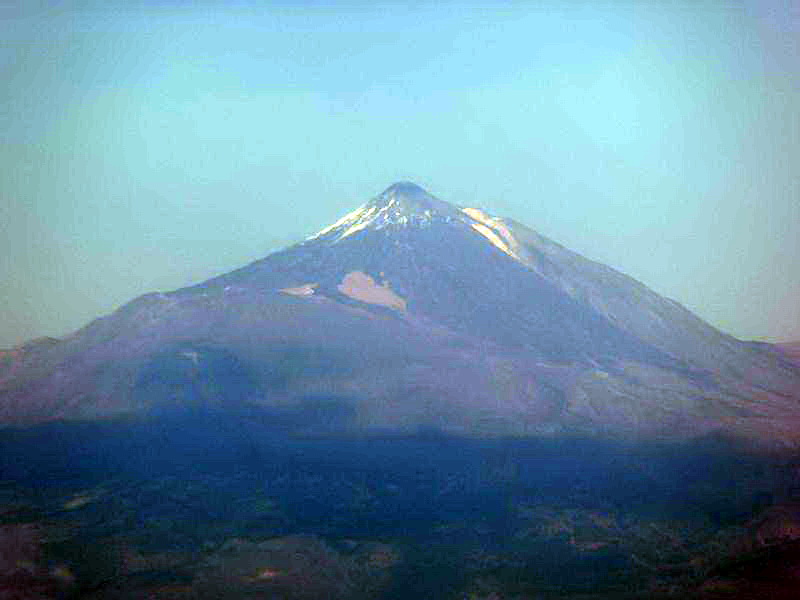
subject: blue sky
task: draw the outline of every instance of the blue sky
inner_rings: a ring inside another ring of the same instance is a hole
[[[774,340],[800,339],[800,8],[791,1],[758,2],[336,3],[0,2],[0,125],[4,134],[0,146],[0,294],[5,299],[0,348],[37,336],[66,334],[144,292],[173,289],[230,270],[313,233],[398,180],[413,180],[444,200],[514,218],[582,254],[615,267],[680,302],[716,326],[739,337]]]

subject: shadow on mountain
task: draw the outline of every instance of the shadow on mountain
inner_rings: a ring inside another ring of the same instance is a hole
[[[359,477],[415,487],[420,507],[404,507],[414,513],[471,510],[470,499],[491,498],[499,505],[510,495],[530,497],[537,502],[609,507],[654,514],[706,518],[718,523],[731,522],[797,485],[786,478],[782,464],[745,452],[722,440],[707,439],[691,444],[625,443],[577,438],[493,440],[462,439],[422,430],[418,435],[350,438],[328,435],[352,418],[353,410],[347,398],[311,397],[292,409],[223,409],[186,407],[143,419],[100,423],[63,423],[0,431],[0,467],[3,479],[38,486],[58,485],[72,481],[98,481],[112,477],[158,477],[173,474],[246,473],[265,478],[341,478],[357,473]],[[329,498],[320,498],[319,518],[323,520]],[[388,524],[393,520],[377,514],[376,519]],[[309,518],[315,512],[306,504],[304,511]],[[407,528],[412,521],[397,515]],[[305,435],[295,435],[301,425]]]
[[[137,404],[149,407],[150,416],[164,416],[210,412],[223,408],[237,410],[244,406],[248,400],[259,394],[258,386],[248,367],[232,353],[225,350],[197,343],[171,346],[151,357],[140,373],[134,387],[133,397]]]
[[[355,549],[389,543],[376,557],[362,556],[367,573],[381,565],[382,595],[340,596],[389,599],[489,597],[498,586],[517,597],[536,597],[536,590],[615,593],[620,585],[643,590],[656,572],[668,582],[672,576],[660,563],[674,561],[686,572],[697,573],[687,557],[704,552],[692,538],[710,539],[725,527],[741,527],[788,490],[785,465],[744,452],[726,441],[712,438],[685,445],[637,444],[583,439],[471,440],[449,437],[430,429],[410,436],[334,438],[320,428],[326,422],[353,418],[347,398],[311,397],[291,410],[223,409],[189,406],[137,420],[97,423],[64,423],[0,432],[0,463],[5,489],[34,498],[39,522],[82,523],[69,540],[52,546],[48,552],[73,562],[82,589],[105,585],[134,586],[140,580],[107,575],[111,558],[97,554],[101,540],[120,540],[145,556],[196,556],[190,571],[198,594],[227,568],[244,574],[236,581],[213,584],[245,592],[260,584],[244,571],[264,557],[281,557],[287,543],[310,555],[324,554],[339,569],[356,559]],[[161,572],[154,566],[147,577],[183,577],[180,569]],[[300,436],[294,433],[301,422],[317,434]],[[216,553],[203,562],[200,550]],[[112,589],[94,599],[115,597]]]

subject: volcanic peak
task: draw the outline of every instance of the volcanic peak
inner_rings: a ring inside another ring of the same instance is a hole
[[[512,229],[504,221],[475,208],[461,208],[430,195],[426,190],[411,182],[396,182],[373,199],[308,239],[334,244],[362,230],[377,230],[409,227],[424,228],[436,223],[454,225],[462,230],[466,229],[481,236],[492,245],[515,260],[528,264],[530,257],[516,238]]]
[[[396,197],[413,198],[427,198],[431,196],[425,189],[412,182],[406,181],[401,181],[394,183],[388,187],[384,191],[380,196],[386,196],[391,195]]]
[[[319,232],[312,239],[324,239],[335,242],[345,238],[363,229],[381,229],[391,226],[426,226],[435,221],[463,220],[463,216],[459,208],[435,197],[419,186],[410,182],[396,182],[370,201]]]
[[[398,182],[393,184],[367,204],[368,207],[373,208],[380,212],[384,211],[392,215],[393,219],[399,222],[403,222],[407,219],[412,220],[418,219],[428,220],[435,217],[454,217],[459,213],[459,209],[453,205],[434,197],[421,187],[411,182]]]

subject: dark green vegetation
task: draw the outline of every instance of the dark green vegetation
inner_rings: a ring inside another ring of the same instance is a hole
[[[749,456],[716,439],[684,446],[629,444],[573,439],[542,441],[465,441],[424,432],[417,436],[376,439],[289,438],[282,434],[279,419],[195,409],[127,423],[51,425],[25,430],[5,430],[0,437],[0,519],[0,591],[13,598],[364,598],[399,599],[698,598],[756,597],[765,589],[775,598],[799,583],[789,567],[798,564],[800,521],[791,461]],[[336,405],[319,402],[309,411],[337,411]]]

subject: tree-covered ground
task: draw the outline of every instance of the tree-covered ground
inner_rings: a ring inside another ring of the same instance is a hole
[[[624,444],[574,439],[527,441],[464,441],[425,432],[408,438],[289,440],[244,419],[202,415],[180,419],[7,431],[0,436],[3,476],[0,492],[0,586],[1,598],[159,598],[404,599],[707,598],[787,597],[800,581],[800,519],[792,460],[752,456],[718,440],[682,447],[654,444]]]

